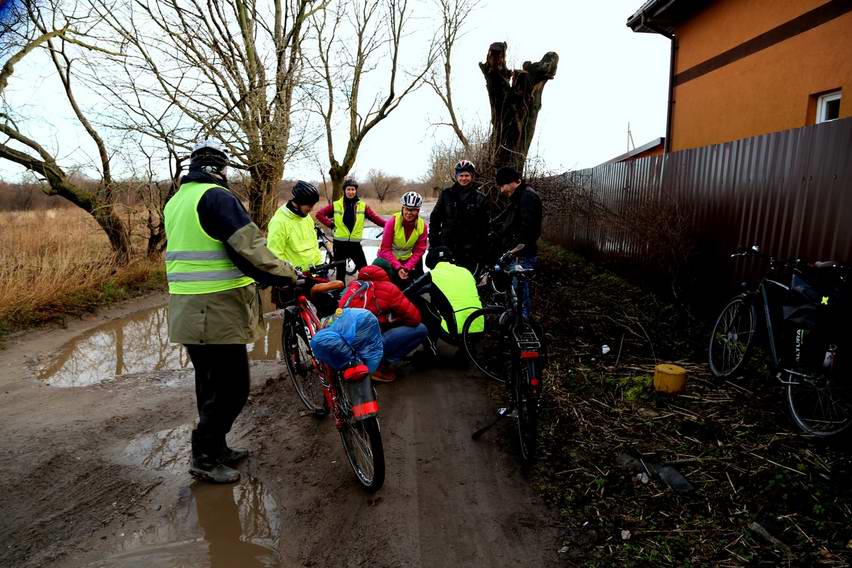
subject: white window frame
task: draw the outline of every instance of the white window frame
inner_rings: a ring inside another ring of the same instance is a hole
[[[837,100],[841,100],[842,91],[838,90],[833,92],[822,95],[817,99],[817,107],[816,124],[832,121],[837,119],[826,119],[825,115],[828,103]]]

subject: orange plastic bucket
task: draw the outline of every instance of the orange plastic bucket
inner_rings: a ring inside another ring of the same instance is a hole
[[[656,391],[672,394],[678,393],[684,390],[687,378],[687,371],[683,368],[679,366],[671,364],[660,364],[655,367],[655,371],[653,383]]]

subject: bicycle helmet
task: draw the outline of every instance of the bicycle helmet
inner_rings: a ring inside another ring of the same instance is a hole
[[[349,187],[353,187],[358,190],[359,185],[355,180],[350,178],[345,180],[342,185],[342,186],[345,191],[345,188]]]
[[[406,193],[400,198],[400,202],[404,207],[411,208],[419,208],[422,206],[423,198],[419,193],[412,191]]]
[[[295,203],[299,205],[311,205],[316,204],[320,198],[319,190],[311,184],[301,180],[300,180],[292,187],[292,198]]]
[[[436,247],[430,247],[425,258],[425,264],[431,271],[440,262],[446,262],[453,263],[453,257],[449,248],[441,246]]]
[[[459,160],[455,166],[454,172],[456,177],[461,173],[465,172],[469,173],[473,176],[477,175],[476,174],[476,168],[474,163],[465,159]]]
[[[210,138],[206,138],[197,142],[192,150],[190,158],[190,166],[194,169],[200,169],[208,173],[220,173],[229,163],[229,157],[226,149],[221,143],[214,139]]]

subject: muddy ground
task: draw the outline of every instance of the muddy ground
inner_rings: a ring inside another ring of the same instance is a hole
[[[505,432],[495,432],[474,443],[469,434],[494,411],[488,384],[468,371],[450,367],[404,372],[398,382],[378,387],[388,479],[376,495],[363,493],[349,468],[331,421],[305,416],[290,384],[279,376],[283,369],[275,359],[275,337],[254,347],[251,399],[229,439],[233,445],[248,447],[252,456],[240,468],[244,477],[236,487],[195,484],[188,474],[189,431],[196,417],[191,370],[180,350],[157,340],[143,358],[131,348],[161,332],[163,295],[135,300],[59,329],[41,330],[10,338],[0,353],[0,512],[0,565],[5,566],[550,566],[558,563],[562,544],[558,517],[536,496],[518,465]]]

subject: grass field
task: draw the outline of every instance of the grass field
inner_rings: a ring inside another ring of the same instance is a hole
[[[70,208],[20,212],[0,212],[0,301],[0,334],[91,310],[100,305],[125,298],[142,291],[161,288],[163,284],[162,263],[139,259],[120,269],[116,264],[105,236],[92,218],[80,210]]]

